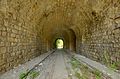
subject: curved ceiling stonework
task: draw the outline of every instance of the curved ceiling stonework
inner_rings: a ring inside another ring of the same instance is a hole
[[[2,63],[0,63],[0,69],[4,72],[10,69],[12,66],[8,67],[4,67],[3,64],[17,65],[24,62],[23,59],[27,61],[28,60],[37,56],[41,54],[39,52],[43,53],[49,50],[54,48],[54,43],[57,38],[61,38],[64,40],[65,44],[65,48],[72,50],[76,50],[76,52],[86,56],[97,61],[104,62],[105,64],[103,56],[102,56],[104,52],[109,52],[109,59],[110,63],[114,62],[118,62],[120,59],[120,54],[118,53],[120,48],[120,0],[0,0],[0,44],[1,50],[0,48],[0,53],[2,53],[0,61],[2,61]],[[6,60],[7,56],[11,57]],[[15,59],[18,63],[14,64],[12,64],[16,62]],[[28,54],[29,51],[29,56]],[[25,56],[28,55],[27,57]],[[3,69],[5,68],[6,70]]]

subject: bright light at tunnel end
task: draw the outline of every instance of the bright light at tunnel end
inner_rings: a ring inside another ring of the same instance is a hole
[[[57,49],[63,49],[64,45],[64,43],[62,39],[57,39],[56,44]]]

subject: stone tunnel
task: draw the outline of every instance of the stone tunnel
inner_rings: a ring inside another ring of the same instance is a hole
[[[0,73],[1,75],[9,71],[15,67],[19,67],[19,64],[23,64],[37,57],[42,55],[51,50],[56,49],[56,45],[55,44],[57,39],[62,39],[64,42],[64,50],[68,50],[75,53],[76,54],[80,55],[104,65],[109,68],[109,67],[113,67],[116,73],[120,74],[120,0],[0,0]],[[114,78],[117,79],[119,78]]]

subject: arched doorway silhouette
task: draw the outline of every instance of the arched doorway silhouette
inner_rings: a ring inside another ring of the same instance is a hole
[[[58,49],[63,49],[64,47],[64,40],[60,38],[57,38],[55,41],[55,48]]]

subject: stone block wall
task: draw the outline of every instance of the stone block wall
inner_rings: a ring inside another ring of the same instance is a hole
[[[87,32],[86,36],[83,37],[84,41],[81,45],[80,48],[82,50],[81,53],[82,54],[94,60],[102,63],[103,64],[104,64],[109,67],[112,68],[119,70],[120,70],[120,19],[116,17],[119,17],[119,13],[120,11],[118,7],[108,6],[110,7],[104,14],[106,15],[100,14],[100,16],[104,16],[100,21],[98,16],[97,19],[99,20],[95,21],[95,25],[94,23],[92,27],[91,25],[91,28],[89,28],[90,33]]]
[[[27,29],[22,26],[14,26],[14,23],[13,26],[3,26],[5,25],[0,26],[0,73],[2,73],[9,70],[10,69],[19,65],[20,64],[24,63],[32,58],[36,57],[36,56],[40,55],[40,53],[37,48],[38,48],[37,45],[36,38],[37,40],[36,34],[32,32],[30,31],[32,30]]]
[[[36,26],[30,22],[29,21],[26,17],[30,17],[28,16],[22,16],[26,13],[25,12],[23,9],[23,14],[19,14],[21,13],[17,10],[19,8],[15,8],[15,4],[17,7],[17,3],[16,3],[12,5],[12,3],[11,2],[8,6],[7,4],[8,4],[6,0],[1,0],[0,3],[0,7],[1,5],[0,10],[0,74],[1,74],[15,67],[19,66],[19,65],[24,63],[37,56],[40,55],[40,51],[41,49],[40,45],[41,43],[39,41],[39,37],[37,37],[37,34],[34,27]],[[16,1],[18,0],[13,0],[13,4]]]

